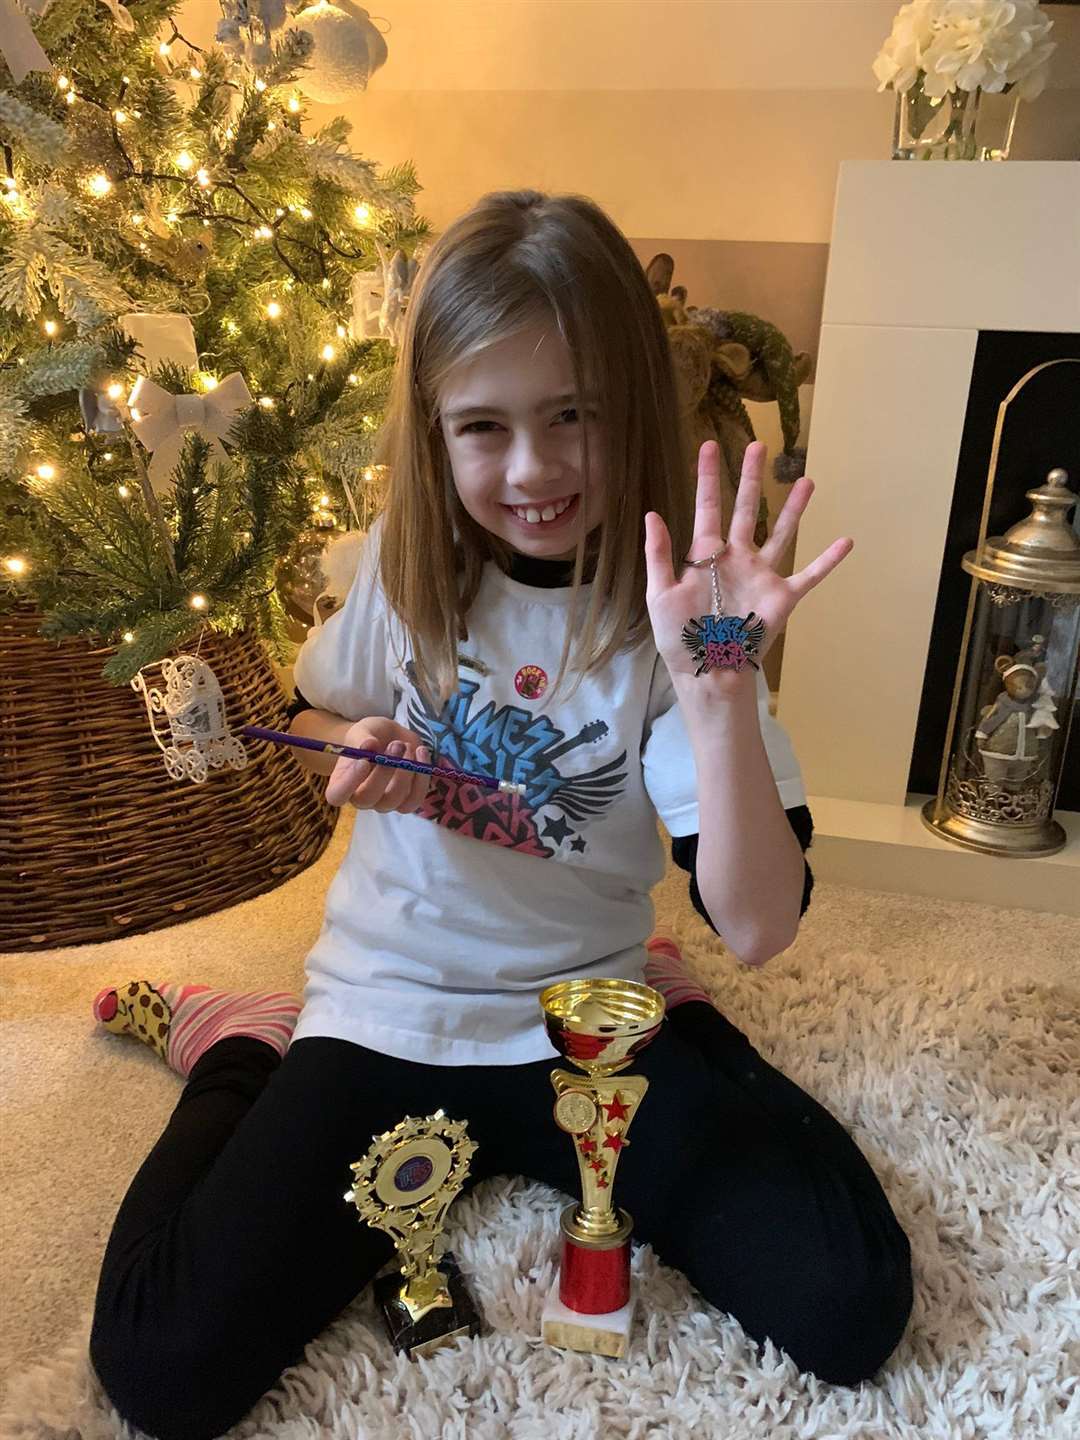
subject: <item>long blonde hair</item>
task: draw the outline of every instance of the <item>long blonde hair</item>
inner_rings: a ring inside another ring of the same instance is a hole
[[[457,690],[458,643],[468,637],[467,621],[488,560],[508,571],[511,550],[469,517],[457,494],[439,423],[439,396],[451,368],[498,341],[541,323],[556,326],[570,350],[577,394],[596,393],[604,447],[605,499],[602,522],[592,537],[579,537],[562,657],[554,689],[568,672],[583,675],[604,665],[618,650],[636,645],[648,631],[643,517],[650,509],[662,514],[671,532],[677,563],[690,547],[694,499],[686,476],[672,359],[660,311],[640,263],[624,236],[601,209],[585,197],[524,191],[489,193],[441,234],[422,263],[409,304],[380,449],[390,469],[379,558],[381,583],[389,605],[408,633],[420,688],[444,702]],[[580,587],[587,568],[594,583],[580,621]],[[588,437],[582,426],[582,476],[588,476]]]

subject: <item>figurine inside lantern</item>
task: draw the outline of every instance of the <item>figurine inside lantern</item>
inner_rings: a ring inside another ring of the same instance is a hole
[[[187,778],[197,783],[205,782],[211,768],[219,769],[226,765],[238,770],[246,767],[248,758],[243,742],[229,731],[221,687],[210,666],[196,656],[184,654],[161,662],[161,672],[166,684],[165,691],[149,687],[141,672],[131,680],[132,688],[144,697],[152,734],[162,754],[166,771],[174,781]],[[165,714],[169,727],[169,742],[159,733],[155,716]]]
[[[1001,677],[1002,689],[995,702],[984,708],[974,736],[981,759],[983,773],[988,779],[1009,785],[1027,782],[1045,770],[1049,757],[1049,740],[1060,727],[1055,716],[1056,705],[1054,694],[1046,678],[1045,637],[1035,634],[1030,650],[997,656],[994,667]]]
[[[974,578],[937,796],[923,807],[924,822],[937,834],[967,848],[1004,855],[1029,856],[1053,854],[1066,844],[1066,830],[1052,817],[1065,762],[1080,662],[1080,539],[1068,523],[1068,513],[1078,500],[1063,469],[1053,469],[1043,485],[1026,492],[1033,505],[1031,514],[1000,537],[987,538],[961,562]]]

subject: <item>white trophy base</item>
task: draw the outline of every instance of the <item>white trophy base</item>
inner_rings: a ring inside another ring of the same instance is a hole
[[[636,1300],[633,1285],[628,1303],[616,1311],[600,1314],[586,1314],[568,1309],[559,1298],[559,1282],[558,1277],[547,1298],[542,1318],[542,1337],[546,1343],[555,1347],[622,1358],[627,1354]]]

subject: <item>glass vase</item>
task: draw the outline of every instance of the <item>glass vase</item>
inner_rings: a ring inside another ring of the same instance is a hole
[[[1000,93],[956,90],[942,97],[929,97],[924,90],[924,77],[920,74],[910,88],[896,94],[892,158],[934,160],[1003,160],[1009,157],[1019,99],[1014,87]]]

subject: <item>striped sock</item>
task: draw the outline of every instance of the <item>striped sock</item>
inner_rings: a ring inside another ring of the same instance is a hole
[[[669,1010],[689,1001],[701,1001],[707,1004],[713,1004],[710,998],[688,975],[680,948],[671,938],[655,934],[647,943],[646,948],[649,954],[644,969],[645,982],[664,996]]]
[[[111,1033],[130,1033],[155,1049],[169,1066],[186,1078],[208,1047],[229,1036],[247,1036],[258,1039],[284,1055],[302,1005],[298,997],[282,992],[225,992],[202,985],[132,981],[125,985],[103,989],[93,1001],[93,1014]]]

